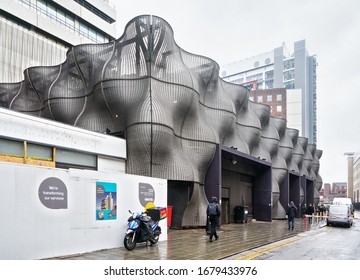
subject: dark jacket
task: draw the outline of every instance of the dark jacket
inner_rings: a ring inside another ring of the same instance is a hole
[[[290,203],[287,213],[289,219],[295,218],[297,214],[297,208],[293,203],[291,205]]]
[[[306,214],[308,215],[312,215],[314,212],[314,208],[311,204],[311,207],[310,204],[307,208]]]

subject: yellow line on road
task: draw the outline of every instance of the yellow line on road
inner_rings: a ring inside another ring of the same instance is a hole
[[[283,247],[295,242],[302,238],[300,237],[296,237],[289,240],[288,240],[279,244],[273,245],[275,246],[266,247],[262,249],[258,250],[255,250],[249,253],[244,255],[234,259],[237,260],[251,260],[255,258],[265,254]]]

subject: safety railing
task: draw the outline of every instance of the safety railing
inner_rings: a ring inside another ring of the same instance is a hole
[[[313,228],[318,228],[326,225],[328,216],[328,212],[326,211],[327,212],[317,214],[307,215],[308,214],[303,215],[304,226],[304,230],[306,230],[308,227]]]

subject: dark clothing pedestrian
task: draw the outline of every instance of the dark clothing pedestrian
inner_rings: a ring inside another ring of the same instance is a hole
[[[210,202],[207,208],[207,215],[210,226],[210,233],[209,240],[211,243],[214,236],[216,240],[218,239],[218,235],[216,231],[216,228],[218,224],[218,217],[219,217],[221,213],[219,205],[217,202],[217,198],[213,196],[212,200],[211,204]]]
[[[295,218],[297,215],[297,208],[293,202],[291,201],[289,205],[287,213],[288,219],[288,229],[294,230]]]
[[[321,205],[318,205],[318,210],[319,208],[318,212],[320,216],[324,216],[326,211],[325,206],[323,204],[319,204]]]
[[[306,204],[302,204],[301,211],[301,216],[303,219],[305,214],[306,216],[307,207],[306,209]]]
[[[313,206],[311,205],[313,204],[309,204],[309,206],[307,208],[306,214],[311,216],[308,217],[308,221],[310,225],[312,222],[312,215],[313,215],[315,211]]]

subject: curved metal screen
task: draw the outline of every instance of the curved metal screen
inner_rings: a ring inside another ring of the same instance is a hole
[[[273,167],[273,217],[282,217],[286,214],[279,202],[279,185],[285,178],[286,170],[293,170],[319,181],[319,154],[314,146],[309,146],[306,138],[298,137],[298,130],[286,129],[286,120],[272,119],[270,107],[249,101],[249,91],[245,87],[225,82],[219,78],[219,65],[209,58],[187,52],[178,47],[174,40],[173,32],[169,24],[161,18],[153,16],[141,16],[135,18],[128,23],[121,38],[110,43],[79,45],[69,49],[65,62],[60,65],[48,67],[33,67],[25,70],[23,82],[11,84],[0,84],[0,105],[18,111],[63,122],[68,124],[103,133],[107,130],[125,132],[127,141],[127,173],[177,180],[193,181],[203,186],[207,169],[213,158],[217,143],[238,147],[238,151],[260,158],[272,163]],[[202,191],[199,200],[203,201]]]

